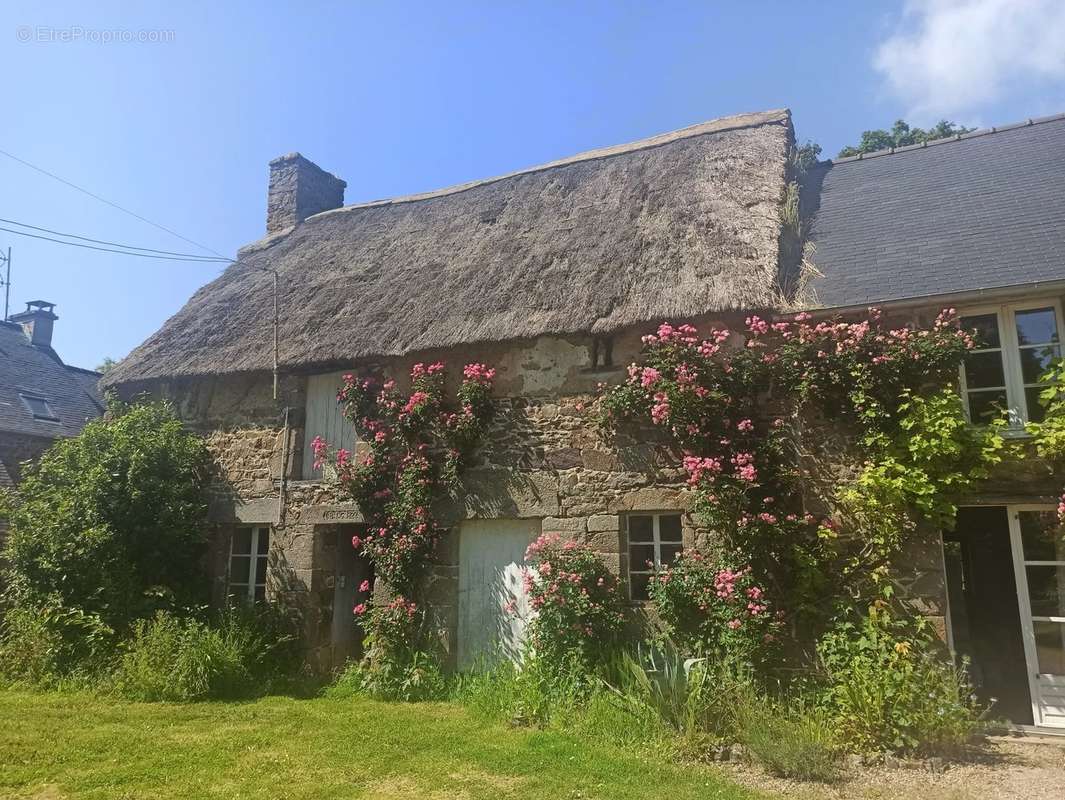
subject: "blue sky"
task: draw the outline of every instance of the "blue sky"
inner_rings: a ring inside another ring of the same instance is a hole
[[[1065,110],[1065,4],[1057,0],[915,0],[911,2],[531,2],[165,3],[151,4],[9,3],[0,12],[0,70],[7,77],[0,115],[0,148],[228,256],[264,233],[267,161],[295,149],[348,181],[347,203],[446,186],[735,113],[787,106],[793,110],[798,139],[819,141],[830,156],[867,128],[887,126],[900,115],[923,124],[944,116],[972,124],[999,124]],[[105,356],[121,357],[159,327],[196,289],[219,273],[220,266],[144,260],[39,242],[0,231],[0,246],[13,249],[12,311],[36,297],[57,303],[55,346],[68,363],[92,367]],[[0,155],[0,217],[100,239],[168,250],[205,252]],[[103,41],[115,31],[157,38],[156,42]]]

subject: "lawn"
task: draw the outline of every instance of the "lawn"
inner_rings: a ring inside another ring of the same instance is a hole
[[[133,703],[83,694],[40,694],[0,690],[0,798],[290,798],[368,798],[388,800],[395,798],[552,798],[691,798],[731,800],[754,797],[709,767],[683,766],[571,735],[550,731],[516,730],[482,720],[459,706],[448,704],[386,704],[360,699],[295,699],[277,696],[250,702],[222,702],[182,705]]]

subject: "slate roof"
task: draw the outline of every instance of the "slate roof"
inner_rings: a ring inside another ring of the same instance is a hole
[[[87,421],[101,416],[104,406],[96,387],[100,375],[92,371],[64,365],[51,348],[43,348],[32,345],[19,324],[0,321],[0,436],[5,432],[52,438],[77,435]],[[59,421],[37,420],[24,401],[22,395],[44,398]]]
[[[817,306],[843,307],[981,289],[998,288],[1065,279],[1065,114],[1006,127],[979,131],[956,139],[820,164],[807,174],[803,195],[804,206],[811,219],[811,249],[806,258],[824,275],[811,280]]]

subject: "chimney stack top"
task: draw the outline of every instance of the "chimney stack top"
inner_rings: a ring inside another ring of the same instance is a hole
[[[276,233],[300,223],[308,217],[321,212],[341,207],[344,201],[345,181],[327,172],[296,151],[271,160],[269,164],[270,169],[267,216],[267,234]]]
[[[9,316],[9,321],[20,324],[33,345],[50,348],[54,322],[59,318],[54,312],[55,304],[40,299],[26,302],[26,310]]]

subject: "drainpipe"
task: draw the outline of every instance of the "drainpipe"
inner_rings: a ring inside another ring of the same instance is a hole
[[[273,277],[273,398],[275,402],[278,398],[278,378],[279,366],[278,368],[279,338],[278,287],[278,272],[271,270]],[[287,413],[288,411],[286,406],[286,428],[287,426]]]
[[[287,405],[284,410],[284,419],[281,472],[278,501],[277,518],[278,526],[283,522],[283,517],[286,493],[287,475],[287,471],[289,452],[290,429],[289,422],[289,413],[290,409]]]

